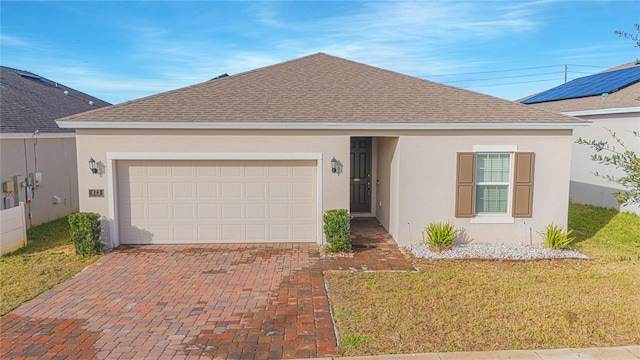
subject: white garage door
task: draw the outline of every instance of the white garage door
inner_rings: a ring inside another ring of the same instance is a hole
[[[117,161],[117,194],[120,243],[125,244],[218,243],[257,242],[316,242],[316,161],[163,161],[151,160],[147,161]]]

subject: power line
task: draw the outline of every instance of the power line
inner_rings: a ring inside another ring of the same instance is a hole
[[[454,83],[465,82],[476,81],[493,80],[502,79],[517,78],[528,77],[546,75],[553,75],[559,73],[557,72],[549,72],[545,73],[538,73],[532,74],[520,75],[501,77],[486,78],[480,79],[457,80],[451,81],[445,81],[445,83]]]
[[[582,67],[598,68],[603,69],[608,69],[609,67],[596,66],[586,65],[569,64],[567,64],[567,66]]]
[[[497,84],[479,85],[478,85],[465,86],[461,88],[464,88],[485,87],[498,86],[529,83],[539,82],[554,81],[562,81],[562,79],[560,78],[556,78],[552,79],[536,80],[520,82],[502,83]]]
[[[593,68],[608,69],[608,67],[596,66],[589,65],[567,64],[561,64],[557,65],[553,65],[533,67],[521,68],[509,69],[488,71],[474,72],[459,73],[441,74],[417,76],[417,77],[422,78],[440,77],[447,76],[456,76],[467,75],[482,74],[495,73],[508,72],[530,70],[558,67],[568,66],[577,67],[586,67]]]
[[[441,74],[425,76],[419,76],[417,77],[424,78],[432,77],[449,76],[469,75],[478,74],[495,73],[516,71],[529,70],[547,68],[565,66],[563,65],[551,65],[547,66],[531,67],[526,68],[512,69],[499,70],[489,71],[475,72],[461,73],[445,74]]]

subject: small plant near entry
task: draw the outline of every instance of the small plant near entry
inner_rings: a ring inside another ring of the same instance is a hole
[[[78,212],[73,214],[69,215],[70,234],[76,250],[76,254],[83,255],[94,255],[104,251],[104,246],[100,240],[101,228],[100,216],[98,213],[84,212]]]
[[[572,243],[577,239],[571,235],[574,230],[565,230],[564,227],[555,225],[552,223],[545,227],[545,231],[540,233],[544,239],[546,247],[553,249],[570,249]]]
[[[325,212],[323,216],[324,228],[323,226],[326,241],[325,250],[328,252],[339,252],[351,250],[350,225],[351,217],[347,209],[332,209]]]
[[[425,229],[426,237],[420,242],[429,246],[431,250],[440,252],[448,250],[458,235],[459,231],[455,227],[453,223],[449,222],[431,222]]]

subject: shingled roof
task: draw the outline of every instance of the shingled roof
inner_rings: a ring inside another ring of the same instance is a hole
[[[535,109],[509,101],[432,82],[324,54],[319,53],[313,55],[163,93],[91,112],[69,116],[60,121],[65,126],[83,126],[72,122],[92,123],[91,127],[112,126],[108,123],[218,123],[325,123],[370,124],[473,123],[563,123],[580,122],[573,118]]]
[[[528,106],[555,112],[564,112],[593,110],[623,108],[636,108],[636,111],[640,111],[640,81],[614,92],[610,93],[605,97],[599,95],[593,96],[553,101],[530,104]],[[609,72],[628,68],[640,65],[637,61],[623,64],[604,71],[602,72]],[[530,96],[522,100],[532,97]]]
[[[0,106],[0,133],[33,133],[36,129],[41,133],[73,132],[73,129],[60,129],[54,120],[62,117],[106,106],[110,104],[101,100],[32,73],[2,66],[0,70],[0,83],[1,87]],[[88,102],[93,101],[93,106]]]

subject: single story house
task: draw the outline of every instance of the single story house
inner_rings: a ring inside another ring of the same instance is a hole
[[[570,199],[575,202],[617,209],[621,211],[630,211],[640,214],[639,204],[629,205],[620,205],[612,192],[625,189],[620,185],[595,175],[596,171],[600,175],[624,176],[624,172],[611,166],[603,165],[593,161],[590,157],[596,152],[589,147],[575,142],[580,138],[590,140],[607,141],[619,149],[621,148],[610,135],[607,129],[613,131],[624,143],[628,149],[640,155],[640,137],[634,136],[632,132],[640,130],[640,62],[635,61],[612,68],[600,73],[575,79],[567,83],[538,94],[525,98],[521,102],[531,107],[577,117],[590,121],[592,125],[575,129],[573,135],[570,193]]]
[[[58,127],[55,120],[62,117],[106,106],[111,104],[30,72],[2,66],[0,70],[0,84],[1,88],[0,105],[0,182],[2,182],[2,201],[0,209],[14,208],[20,201],[25,203],[25,213],[27,227],[56,219],[78,210],[79,204],[78,194],[75,134],[73,129]]]
[[[175,90],[58,120],[59,126],[76,130],[81,211],[96,211],[104,216],[104,239],[111,247],[121,244],[243,242],[323,242],[322,217],[325,210],[345,208],[354,216],[376,217],[402,247],[421,240],[425,225],[437,221],[452,221],[464,231],[466,241],[489,243],[537,243],[542,241],[536,233],[550,223],[567,224],[572,128],[588,124],[582,120],[451,87],[320,53]],[[85,165],[91,157],[105,166],[104,176],[93,175]]]

